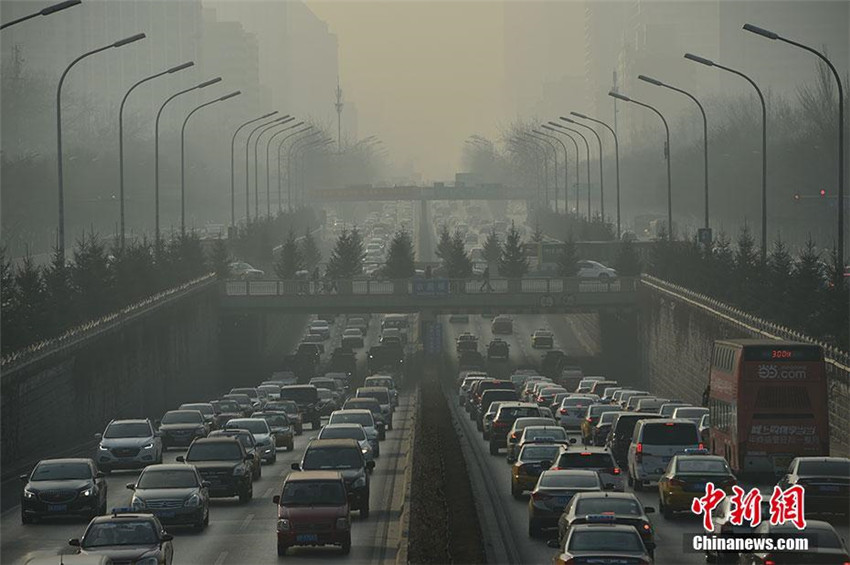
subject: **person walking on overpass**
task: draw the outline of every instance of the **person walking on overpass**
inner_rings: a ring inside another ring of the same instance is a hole
[[[489,266],[486,266],[482,274],[483,281],[481,286],[478,292],[484,292],[486,287],[486,292],[493,292],[493,288],[490,283],[490,275]]]

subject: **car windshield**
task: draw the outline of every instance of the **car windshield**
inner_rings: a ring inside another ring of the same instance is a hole
[[[661,406],[659,410],[659,415],[666,417],[671,417],[673,413],[678,407],[683,406],[687,406],[683,404],[667,404]]]
[[[607,411],[600,414],[599,425],[610,425],[616,419],[617,415],[617,411]]]
[[[378,400],[379,404],[385,404],[385,405],[390,403],[389,396],[387,391],[362,391],[358,393],[358,397],[363,398],[374,398]]]
[[[708,412],[706,408],[696,407],[683,407],[675,410],[674,415],[675,418],[683,418],[688,419],[700,417]]]
[[[215,413],[211,405],[205,404],[187,404],[180,407],[181,410],[196,410],[200,412],[205,415],[211,415]]]
[[[231,400],[222,400],[218,401],[218,405],[221,411],[221,412],[232,413],[238,413],[240,410],[239,404],[235,401]]]
[[[293,401],[278,401],[273,403],[274,409],[283,411],[287,413],[294,413],[298,411],[297,404]]]
[[[548,472],[541,476],[539,486],[546,488],[586,488],[599,487],[600,483],[597,475],[581,473],[582,474],[568,473]]]
[[[850,477],[850,460],[801,460],[798,464],[797,474],[801,475],[820,476],[829,476]]]
[[[153,436],[150,425],[146,422],[126,423],[117,422],[109,424],[102,437],[109,439],[122,438],[144,438]]]
[[[369,398],[370,399],[362,398],[347,400],[343,409],[364,409],[376,414],[380,414],[381,412],[380,405],[377,400]]]
[[[289,426],[289,420],[285,414],[260,414],[256,416],[263,419],[268,423],[269,427],[285,427]]]
[[[160,542],[152,520],[140,520],[134,521],[121,519],[111,522],[95,522],[89,528],[81,544],[83,548],[90,548],[112,546],[136,546],[155,545]]]
[[[646,444],[657,445],[688,445],[692,444],[696,445],[699,441],[699,435],[696,426],[692,424],[682,423],[667,423],[644,426],[642,442]]]
[[[555,440],[561,440],[566,438],[566,431],[562,428],[551,427],[544,429],[525,428],[525,441],[548,439]]]
[[[641,507],[635,500],[626,498],[603,498],[588,498],[578,501],[575,511],[575,515],[587,515],[610,514],[622,515],[641,516],[643,512]]]
[[[594,403],[594,401],[590,399],[586,398],[565,398],[562,402],[562,407],[586,407]]]
[[[152,469],[144,471],[138,479],[137,488],[144,489],[177,488],[189,488],[198,486],[198,481],[195,472],[190,468],[185,470],[163,469],[158,470]]]
[[[285,483],[280,503],[283,506],[342,506],[346,504],[345,488],[340,481],[302,481],[289,481]]]
[[[257,418],[259,419],[243,419],[231,420],[225,425],[225,429],[244,429],[249,431],[253,434],[268,434],[269,432],[268,426],[265,420]]]
[[[561,468],[591,468],[595,469],[616,467],[611,455],[608,453],[576,452],[568,452],[561,455],[557,465]]]
[[[394,388],[392,379],[381,378],[377,379],[367,378],[365,383],[368,386],[385,387],[389,389]]]
[[[584,552],[610,552],[614,553],[629,552],[643,552],[644,548],[637,532],[617,531],[597,531],[577,530],[570,536],[567,550],[571,553]]]
[[[257,391],[251,388],[236,388],[231,390],[231,394],[244,394],[251,398],[257,398]]]
[[[730,474],[729,468],[725,461],[717,459],[711,459],[698,457],[696,458],[679,459],[677,463],[676,472],[679,473],[719,474]]]
[[[365,432],[362,427],[347,426],[343,427],[327,426],[320,432],[318,437],[321,439],[353,439],[361,441],[366,439]]]
[[[616,411],[616,407],[603,405],[592,405],[588,407],[588,416],[599,416],[607,412],[612,412]]]
[[[76,480],[93,478],[90,464],[82,462],[42,462],[36,468],[29,479],[32,481]]]
[[[374,422],[371,413],[333,413],[328,424],[353,423],[360,424],[365,427],[374,427]]]
[[[519,459],[523,461],[553,461],[557,456],[560,449],[558,446],[527,446],[522,449]]]
[[[189,462],[198,461],[237,460],[241,459],[242,454],[237,444],[229,442],[201,443],[193,443],[185,456],[185,460]]]
[[[302,463],[302,469],[309,470],[355,469],[363,466],[361,453],[359,449],[343,448],[308,448]]]
[[[302,403],[307,404],[315,402],[317,398],[317,393],[315,388],[287,388],[285,387],[281,389],[281,399],[294,401],[297,403]]]
[[[164,415],[161,421],[162,424],[202,424],[203,420],[202,415],[196,411],[178,411],[176,412],[169,412]]]

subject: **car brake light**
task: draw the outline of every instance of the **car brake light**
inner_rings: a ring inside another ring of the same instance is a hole
[[[642,443],[638,443],[636,446],[635,461],[639,463],[642,462],[643,450]]]
[[[683,480],[675,478],[671,478],[669,482],[670,486],[684,487],[686,483]]]
[[[517,433],[515,432],[511,434],[511,439],[516,440],[517,438]]]
[[[538,501],[542,501],[551,498],[548,494],[540,492],[533,492],[531,496],[533,500]]]
[[[618,475],[621,473],[621,469],[616,467],[612,469],[612,474],[617,475]]]
[[[567,414],[567,410],[566,408],[562,408],[558,411],[562,414]]]
[[[544,402],[544,397],[541,396],[537,398],[537,402]]]
[[[592,454],[589,452],[581,452],[580,455],[583,456],[589,456]]]
[[[641,454],[642,454],[643,450],[642,443],[638,443],[636,446],[636,453]]]
[[[593,422],[592,418],[588,417],[587,419],[586,417],[586,421],[591,424],[593,423]]]
[[[651,526],[647,523],[644,523],[642,527],[644,531],[649,531],[651,530]]]
[[[702,450],[705,449],[704,445],[701,441],[698,445],[698,449]]]
[[[765,565],[776,565],[776,563],[774,560],[770,559],[765,559],[764,564]]]

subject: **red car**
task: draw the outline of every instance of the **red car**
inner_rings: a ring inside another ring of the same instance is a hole
[[[289,474],[284,482],[281,494],[273,497],[273,501],[278,505],[277,536],[277,556],[284,556],[290,547],[298,545],[314,546],[327,545],[340,545],[344,554],[349,554],[351,547],[351,525],[349,516],[350,510],[345,484],[342,475],[337,471],[303,471]]]

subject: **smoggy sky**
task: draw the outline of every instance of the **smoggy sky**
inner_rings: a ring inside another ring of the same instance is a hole
[[[410,162],[425,181],[450,180],[458,169],[462,141],[471,134],[495,135],[505,119],[503,16],[502,4],[495,2],[463,2],[403,1],[381,2],[313,0],[307,4],[338,35],[341,85],[346,99],[356,102],[360,137],[376,134],[384,141],[393,160],[402,164]]]

